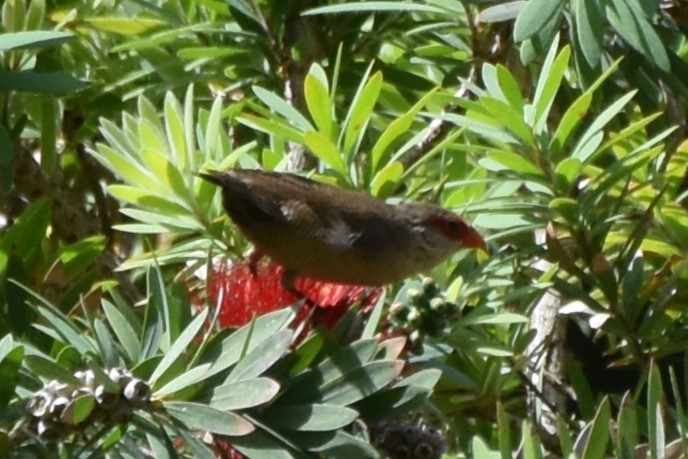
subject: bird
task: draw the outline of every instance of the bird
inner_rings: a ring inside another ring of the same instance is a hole
[[[198,175],[221,188],[224,208],[229,217],[255,249],[252,264],[266,255],[285,268],[280,282],[287,290],[294,291],[294,283],[299,275],[326,282],[370,286],[380,286],[394,283],[430,270],[461,248],[488,250],[481,235],[460,216],[437,205],[421,202],[409,202],[391,204],[363,192],[346,189],[312,180],[296,174],[234,168],[224,171],[204,171]]]

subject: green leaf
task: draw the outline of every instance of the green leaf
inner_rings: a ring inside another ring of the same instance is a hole
[[[190,193],[187,188],[186,183],[179,169],[165,156],[155,151],[145,148],[140,152],[145,163],[149,166],[149,170],[156,176],[158,180],[162,183],[174,194],[178,197],[181,202],[188,201]]]
[[[0,379],[4,383],[0,385],[0,411],[4,411],[6,407],[15,396],[16,385],[19,381],[19,374],[24,357],[24,346],[20,345],[14,345],[11,335],[7,335],[0,340]]]
[[[46,9],[45,1],[41,0],[35,0],[30,2],[29,7],[26,13],[25,18],[25,25],[24,30],[31,31],[39,30],[44,23],[45,15],[45,7]]]
[[[618,114],[621,110],[635,95],[637,91],[634,90],[621,97],[612,104],[599,115],[588,128],[579,141],[571,154],[571,157],[579,160],[584,163],[591,158],[596,148],[590,148],[590,145],[599,145],[602,139],[601,132],[611,119]]]
[[[139,125],[139,137],[141,144],[139,152],[143,164],[150,173],[163,183],[165,183],[164,176],[161,177],[161,171],[164,171],[164,163],[167,153],[167,146],[166,139],[149,123],[144,120],[140,120]]]
[[[36,375],[48,380],[55,379],[59,381],[77,386],[81,385],[81,381],[73,375],[74,374],[64,367],[49,359],[35,354],[31,354],[24,357],[24,364]]]
[[[488,7],[481,10],[477,18],[479,23],[497,23],[516,19],[527,3],[525,0],[516,0]]]
[[[638,415],[634,400],[632,399],[631,395],[628,391],[623,397],[617,418],[617,427],[616,432],[617,436],[617,440],[615,444],[616,452],[616,457],[623,459],[630,459],[635,458],[635,449],[639,442],[638,421]]]
[[[168,350],[172,339],[172,335],[176,330],[171,330],[170,309],[161,272],[158,263],[148,268],[146,282],[148,297],[145,308],[144,319],[142,327],[140,340],[141,344],[141,355],[146,359],[155,355],[161,348],[163,352]]]
[[[206,352],[203,356],[203,361],[213,363],[207,375],[209,377],[223,371],[238,362],[244,352],[249,352],[287,326],[295,316],[294,310],[287,308],[257,317],[253,322],[232,333],[230,336],[222,338],[218,344],[209,345]],[[246,339],[251,341],[245,343]]]
[[[263,377],[259,378],[247,379],[236,382],[215,387],[209,405],[214,408],[225,411],[234,411],[258,406],[267,403],[275,397],[280,389],[280,385],[272,379]]]
[[[322,386],[321,390],[322,396],[322,401],[334,405],[347,405],[355,402],[380,390],[394,380],[400,374],[405,362],[398,360],[393,361],[380,361],[372,362],[354,370]]]
[[[409,131],[413,122],[422,108],[426,106],[429,101],[437,92],[439,88],[435,88],[426,94],[404,114],[393,121],[387,127],[382,133],[376,142],[372,149],[372,168],[373,172],[377,172],[381,166],[382,162],[386,160],[388,150],[391,144],[398,138]]]
[[[169,228],[165,226],[149,224],[122,224],[120,225],[113,225],[113,229],[123,232],[128,232],[138,234],[155,234],[168,232]],[[134,261],[131,259],[119,266],[119,270],[120,269],[124,271],[132,268],[131,263]]]
[[[582,212],[585,216],[598,204],[600,197],[606,194],[617,185],[623,181],[636,170],[640,169],[658,156],[665,149],[661,146],[650,150],[641,150],[637,153],[628,156],[610,166],[601,174],[594,178],[589,191],[581,196],[579,200]]]
[[[622,141],[631,137],[632,135],[641,130],[651,123],[656,119],[664,114],[662,111],[657,113],[653,114],[636,121],[622,129],[620,132],[616,133],[600,146],[600,151],[604,151],[618,144],[621,144]]]
[[[110,146],[111,145],[117,151],[128,156],[131,159],[138,161],[139,154],[138,153],[140,146],[137,138],[133,141],[128,137],[122,129],[108,119],[102,118],[100,121],[100,132]],[[104,144],[97,144],[98,151]]]
[[[172,216],[187,216],[191,214],[192,210],[176,200],[168,198],[152,195],[148,190],[128,185],[113,184],[107,187],[108,193],[115,198],[121,201],[128,203],[163,214],[167,217]]]
[[[239,362],[226,379],[225,384],[233,383],[238,381],[257,377],[272,366],[280,357],[286,353],[293,339],[293,332],[289,329],[284,329],[277,332],[266,339],[250,352]]]
[[[525,419],[521,425],[521,429],[522,437],[521,435],[522,453],[523,459],[541,459],[542,457],[541,447],[538,436],[532,434],[532,428]]]
[[[161,153],[168,154],[167,147],[165,130],[160,117],[159,108],[143,95],[142,95],[137,98],[137,107],[139,116],[136,122],[137,126],[137,130],[141,144],[141,149],[149,148]]]
[[[338,351],[321,362],[316,368],[320,380],[325,384],[332,382],[340,378],[347,373],[357,370],[364,364],[371,361],[378,349],[378,343],[376,339],[358,340],[346,347]]]
[[[498,64],[496,68],[498,84],[501,89],[506,102],[516,111],[519,113],[523,113],[524,107],[524,101],[519,84],[518,83],[508,68],[500,64]]]
[[[311,451],[318,452],[324,457],[335,459],[348,459],[352,458],[363,459],[380,459],[380,453],[370,443],[359,436],[356,436],[342,430],[337,430],[334,434],[333,438],[324,444],[310,448]]]
[[[517,18],[514,25],[514,41],[521,42],[535,35],[555,16],[560,13],[564,0],[529,0]]]
[[[543,66],[533,99],[534,113],[533,123],[532,125],[536,133],[542,132],[542,130],[545,125],[556,95],[560,87],[565,72],[568,66],[571,51],[569,45],[565,46],[552,61],[559,40],[555,40]]]
[[[385,197],[392,193],[402,178],[404,171],[403,165],[397,161],[391,161],[375,174],[370,186],[371,194],[378,197]]]
[[[119,209],[121,213],[146,224],[160,226],[169,230],[182,232],[189,231],[193,232],[204,231],[206,228],[200,221],[193,217],[188,215],[172,215],[170,216],[154,212],[145,211],[131,208]]]
[[[60,416],[61,421],[68,425],[74,426],[86,420],[91,414],[96,406],[96,400],[94,394],[83,394],[72,399],[62,412]]]
[[[607,17],[610,23],[619,34],[634,48],[641,53],[663,71],[670,72],[671,67],[668,55],[662,40],[657,34],[650,23],[646,19],[643,12],[632,2],[625,0],[611,0],[607,10]]]
[[[148,33],[167,25],[167,22],[158,19],[141,17],[133,18],[114,16],[96,16],[83,18],[83,20],[95,29],[127,36],[140,35]]]
[[[252,88],[255,95],[268,107],[286,119],[294,126],[303,131],[310,131],[314,130],[313,126],[310,123],[293,105],[274,93],[257,85]]]
[[[247,435],[231,439],[232,446],[245,456],[252,459],[294,459],[295,455],[291,454],[289,448],[273,436],[261,430],[257,430]]]
[[[571,137],[575,132],[575,130],[587,113],[592,100],[592,93],[586,92],[574,101],[568,108],[561,119],[557,128],[550,142],[549,148],[552,158],[558,158],[564,151],[565,146],[569,143]]]
[[[474,311],[454,322],[454,325],[459,325],[462,327],[466,327],[481,324],[512,324],[527,323],[529,318],[521,314],[504,312],[498,313],[486,313],[479,310],[474,310]]]
[[[181,170],[186,170],[190,161],[190,155],[187,149],[187,143],[185,137],[185,128],[182,109],[179,102],[171,91],[168,91],[165,96],[164,105],[164,110],[165,116],[164,118],[168,144],[172,151],[176,166]]]
[[[118,152],[103,144],[98,144],[98,153],[93,155],[98,159],[109,169],[124,180],[127,184],[146,190],[159,196],[164,196],[169,192],[158,183],[140,163],[132,161]]]
[[[328,431],[342,428],[354,421],[359,416],[355,410],[345,407],[333,405],[321,404],[286,406],[270,410],[265,414],[271,418],[271,426],[280,427],[288,430],[311,431]]]
[[[217,46],[207,47],[201,47],[193,46],[195,47],[181,48],[177,53],[178,57],[185,59],[217,59],[229,56],[242,55],[245,51],[242,47],[231,47],[225,46],[221,47]]]
[[[154,388],[158,381],[178,358],[186,351],[193,339],[197,337],[199,331],[206,321],[209,309],[205,308],[196,316],[171,346],[162,359],[149,379],[149,385]]]
[[[404,3],[392,1],[368,1],[364,2],[355,2],[335,5],[331,5],[310,9],[303,13],[303,15],[334,14],[346,13],[377,12],[382,12],[386,11],[391,12],[418,12],[446,14],[445,10],[435,6],[417,3]]]
[[[483,84],[488,94],[481,97],[493,98],[506,103],[506,98],[498,81],[497,74],[497,67],[494,65],[488,63],[483,65],[481,69]]]
[[[0,51],[16,50],[20,49],[39,48],[45,48],[54,47],[70,41],[76,40],[78,38],[73,33],[54,31],[46,31],[32,30],[13,33],[6,33],[0,34]]]
[[[558,33],[561,27],[562,14],[555,14],[550,18],[534,36],[522,42],[520,49],[520,58],[523,65],[528,65],[533,62],[536,58],[546,53],[548,49],[550,50],[557,48],[559,38]],[[538,73],[542,72],[541,68]]]
[[[379,297],[372,311],[369,316],[362,334],[361,335],[361,339],[364,340],[370,339],[376,335],[376,331],[380,322],[387,297],[388,290],[384,288],[382,293]]]
[[[342,154],[334,143],[323,133],[314,131],[305,133],[303,139],[307,147],[320,159],[339,173],[345,174],[347,169],[346,164],[343,159]]]
[[[118,354],[119,350],[115,345],[113,337],[110,333],[108,328],[105,325],[101,319],[94,319],[92,327],[95,339],[100,351],[99,354],[104,364],[109,367],[115,367],[119,362],[119,356]],[[78,353],[75,351],[76,356],[78,357]],[[61,353],[58,357],[62,357]]]
[[[106,300],[102,300],[102,306],[105,314],[110,325],[122,346],[129,359],[132,363],[140,361],[140,345],[135,330],[116,306]]]
[[[3,92],[17,91],[44,94],[61,94],[78,91],[87,87],[89,83],[77,79],[63,72],[44,72],[40,73],[31,71],[24,71],[12,72],[0,71],[0,86]]]
[[[176,457],[175,450],[172,442],[166,432],[161,429],[155,429],[151,434],[151,429],[147,429],[146,436],[146,440],[150,449],[150,452],[152,456],[158,459],[171,459]],[[192,451],[194,449],[188,448]]]
[[[4,233],[0,239],[0,246],[7,253],[15,253],[24,259],[28,259],[32,258],[34,254],[40,250],[41,246],[38,242],[44,240],[51,217],[51,206],[50,201],[46,198],[40,198],[22,212],[22,213],[17,219]]]
[[[191,159],[196,148],[196,129],[195,131],[196,124],[194,121],[195,112],[194,107],[194,85],[189,85],[186,92],[184,100],[183,122],[184,130],[184,137],[186,145],[185,150],[190,155],[189,164],[192,163]]]
[[[441,376],[440,370],[424,370],[418,373],[418,378],[415,374],[398,383],[392,388],[380,391],[357,403],[356,406],[365,418],[374,421],[388,419],[392,417],[403,416],[408,413],[422,408],[426,404],[434,386]]]
[[[11,334],[6,334],[0,341],[0,362],[2,362],[15,348],[13,337]]]
[[[210,364],[204,364],[195,367],[178,375],[178,376],[165,383],[162,387],[155,391],[155,397],[161,398],[175,394],[174,399],[178,400],[182,398],[188,398],[177,395],[179,392],[201,382],[205,381],[207,379],[206,375]]]
[[[190,428],[211,432],[223,435],[238,436],[247,435],[255,430],[254,426],[249,422],[234,413],[221,411],[211,407],[197,403],[185,402],[163,402],[163,406],[171,415],[185,423]]]
[[[219,151],[221,151],[220,142],[221,117],[222,115],[222,98],[218,97],[214,100],[205,128],[204,145],[204,150],[206,161],[211,161],[219,158]]]
[[[555,169],[555,179],[560,195],[567,195],[570,191],[582,167],[582,162],[576,159],[570,158],[566,158],[557,165]]]
[[[319,78],[312,73],[317,64],[313,64],[309,73],[306,77],[304,84],[304,94],[309,112],[319,131],[327,138],[332,138],[333,128],[332,118],[333,114],[332,102],[327,88]]]
[[[359,138],[363,128],[367,123],[379,96],[382,87],[383,81],[382,73],[378,71],[369,78],[365,84],[361,83],[353,100],[345,122],[345,131],[343,152],[350,152]]]
[[[660,371],[654,359],[650,365],[647,393],[647,418],[648,434],[650,457],[654,459],[664,457],[666,445],[664,423],[662,411],[662,399],[663,393],[661,376]]]
[[[470,445],[473,456],[472,457],[484,459],[498,459],[500,454],[490,449],[483,439],[476,435],[472,440]],[[524,449],[523,454],[524,459],[531,459],[528,457],[529,449]]]
[[[600,64],[603,47],[603,37],[605,26],[603,19],[604,15],[598,0],[579,0],[574,2],[575,14],[576,37],[580,44],[581,50],[586,61],[593,68],[599,68]]]
[[[68,276],[74,276],[90,266],[97,258],[101,256],[106,247],[107,242],[104,236],[100,235],[86,238],[65,247],[61,249],[58,256],[64,267],[65,271]]]
[[[248,114],[244,114],[236,118],[239,122],[249,127],[271,135],[280,137],[299,144],[304,144],[304,136],[302,132],[287,124],[282,121],[274,120],[269,120],[256,116]]]
[[[204,444],[201,438],[199,438],[197,434],[186,429],[179,429],[179,434],[184,441],[184,445],[189,447],[191,457],[199,459],[217,459],[216,451],[211,451],[208,446]],[[172,457],[177,457],[179,453],[173,446],[172,450],[174,454]]]
[[[55,330],[62,339],[65,344],[73,345],[82,354],[98,352],[92,341],[88,340],[78,328],[63,314],[55,308],[51,306],[47,307],[38,307],[37,309],[40,316],[44,318],[50,326],[51,329]],[[34,295],[30,290],[28,293]]]
[[[506,129],[520,139],[523,144],[534,147],[534,137],[531,129],[523,120],[522,114],[506,103],[493,98],[484,97],[479,100],[492,118],[497,121]]]
[[[581,459],[603,459],[605,454],[610,437],[610,430],[611,412],[609,398],[605,397],[599,406],[591,427],[591,428]]]
[[[544,172],[536,165],[519,154],[512,151],[504,150],[493,150],[488,153],[487,157],[505,166],[509,170],[531,175],[544,177]]]

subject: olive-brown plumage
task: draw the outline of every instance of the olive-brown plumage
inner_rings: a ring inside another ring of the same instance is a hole
[[[435,205],[423,203],[408,203],[392,205],[366,194],[321,183],[292,174],[233,169],[226,172],[212,171],[200,174],[203,178],[222,187],[224,206],[227,213],[240,230],[255,246],[259,253],[267,255],[285,267],[284,285],[291,287],[296,276],[303,275],[325,281],[365,285],[381,285],[398,281],[432,268],[461,248],[486,248],[483,238],[460,217]]]

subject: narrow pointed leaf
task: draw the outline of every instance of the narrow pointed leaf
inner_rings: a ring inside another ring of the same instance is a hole
[[[313,404],[309,405],[287,406],[274,409],[268,411],[268,415],[272,420],[271,425],[289,430],[310,431],[328,431],[342,428],[354,421],[359,416],[355,410],[341,406],[322,404]]]
[[[288,329],[284,329],[277,332],[268,338],[244,357],[235,367],[225,382],[225,384],[233,383],[245,379],[254,378],[260,375],[276,362],[288,349],[293,337],[293,332]]]
[[[363,128],[367,123],[379,96],[383,83],[382,72],[376,72],[365,84],[357,93],[352,103],[346,122],[343,151],[350,152],[357,140]]]
[[[330,96],[326,87],[317,76],[309,73],[306,77],[304,85],[304,94],[309,112],[319,131],[328,138],[332,138],[332,130],[333,125],[332,118],[333,110],[332,103]]]
[[[204,324],[207,318],[208,312],[207,308],[201,311],[186,328],[165,354],[163,358],[149,379],[149,383],[153,388],[157,381],[184,352],[193,339],[197,336],[200,329]]]
[[[280,385],[272,379],[262,377],[260,378],[248,379],[228,384],[217,386],[213,391],[213,395],[209,403],[210,406],[225,411],[234,411],[253,407],[267,403],[275,397],[279,391]]]
[[[198,403],[184,402],[166,402],[162,405],[171,415],[185,423],[190,428],[202,430],[224,435],[235,436],[247,435],[255,430],[254,426],[249,422],[234,413],[222,411]]]

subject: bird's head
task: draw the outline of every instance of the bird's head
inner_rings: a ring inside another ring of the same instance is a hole
[[[481,235],[462,218],[458,215],[435,205],[422,203],[409,203],[398,206],[400,213],[406,215],[411,224],[419,242],[419,249],[433,254],[438,258],[445,258],[461,248],[479,249],[487,252],[487,246]]]

